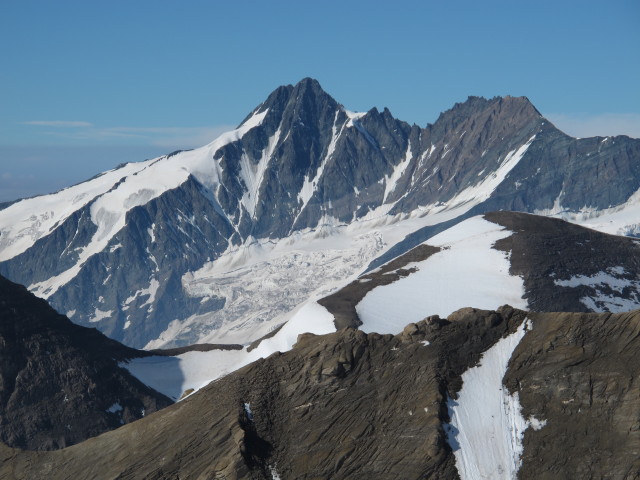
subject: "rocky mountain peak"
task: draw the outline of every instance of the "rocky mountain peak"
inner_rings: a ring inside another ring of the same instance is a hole
[[[485,128],[489,127],[493,124],[498,124],[517,129],[530,129],[530,126],[541,122],[542,118],[541,114],[526,97],[514,97],[510,96],[487,99],[483,97],[471,96],[464,102],[457,103],[450,109],[441,113],[436,123],[426,129],[433,131],[436,135],[444,132],[461,130],[478,127]]]

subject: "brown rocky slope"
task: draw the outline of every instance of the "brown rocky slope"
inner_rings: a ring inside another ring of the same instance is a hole
[[[314,479],[458,478],[453,452],[446,441],[443,426],[447,421],[447,396],[455,397],[462,385],[460,375],[481,360],[482,353],[521,324],[528,315],[532,326],[514,352],[504,382],[510,391],[518,390],[525,415],[547,421],[541,430],[528,429],[524,436],[524,456],[519,478],[636,478],[640,467],[640,392],[637,379],[640,373],[640,314],[528,313],[504,307],[496,312],[462,309],[445,320],[433,317],[409,326],[398,336],[369,334],[348,328],[326,336],[301,335],[293,351],[268,357],[213,383],[188,399],[138,421],[66,449],[52,452],[27,452],[0,446],[0,478],[189,478],[214,479],[253,478]]]

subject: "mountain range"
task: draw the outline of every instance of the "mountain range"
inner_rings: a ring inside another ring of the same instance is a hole
[[[0,273],[25,286],[80,325],[94,326],[112,338],[138,348],[176,347],[198,342],[243,343],[255,340],[283,323],[283,315],[310,297],[322,297],[329,290],[403,253],[463,219],[494,210],[513,210],[557,215],[584,222],[602,214],[619,215],[637,206],[634,194],[640,187],[640,140],[623,137],[576,139],[561,133],[523,97],[471,98],[439,116],[435,123],[422,128],[395,119],[387,109],[354,114],[332,99],[313,78],[278,88],[233,131],[198,149],[125,165],[57,193],[16,202],[0,211]],[[633,215],[622,216],[610,233],[636,232]]]

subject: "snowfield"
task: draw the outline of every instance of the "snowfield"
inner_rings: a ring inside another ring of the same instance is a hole
[[[209,161],[215,151],[227,144],[240,138],[251,129],[261,124],[268,110],[264,110],[251,116],[237,129],[222,135],[209,145],[169,157],[165,156],[139,163],[131,163],[105,173],[93,179],[53,194],[20,201],[0,211],[0,261],[8,260],[30,248],[40,238],[47,235],[78,209],[90,204],[91,221],[97,226],[97,230],[89,242],[81,251],[74,265],[63,272],[44,281],[28,286],[33,293],[43,298],[48,298],[78,275],[82,267],[90,257],[104,250],[112,238],[124,227],[127,213],[137,206],[143,205],[169,190],[177,187],[186,181],[191,174],[205,186],[212,187],[219,183],[219,164]]]
[[[522,297],[525,292],[522,278],[509,275],[510,262],[506,253],[491,248],[495,242],[513,233],[478,216],[466,220],[428,240],[426,244],[441,247],[441,251],[421,262],[413,263],[405,268],[416,267],[418,271],[391,284],[378,287],[369,292],[355,308],[363,325],[359,328],[366,332],[398,334],[409,323],[419,321],[430,315],[436,314],[444,318],[458,309],[469,306],[484,309],[495,309],[506,303],[516,308],[527,309],[527,303]]]
[[[386,214],[386,206],[348,225],[326,216],[317,228],[301,230],[281,240],[248,240],[243,246],[231,248],[213,262],[209,262],[197,271],[185,274],[182,279],[183,288],[192,297],[206,299],[215,296],[225,299],[225,309],[171,322],[168,328],[156,339],[148,343],[144,348],[149,349],[192,343],[238,343],[245,344],[262,337],[283,323],[293,309],[304,304],[309,298],[322,298],[337,290],[358,277],[370,262],[417,229],[449,220],[465,213],[474,204],[467,204],[452,208],[443,205],[423,207],[410,214],[391,216]]]
[[[323,218],[316,227],[297,232],[283,239],[245,239],[243,246],[231,245],[216,261],[184,275],[182,281],[185,293],[204,302],[213,297],[226,299],[224,310],[173,320],[160,336],[147,342],[146,348],[201,342],[247,343],[267,333],[282,323],[283,316],[308,299],[327,294],[352,280],[374,259],[416,230],[458,217],[488,198],[518,163],[533,141],[533,136],[526,143],[506,154],[494,172],[470,186],[448,201],[418,207],[410,213],[390,215],[390,211],[403,197],[395,200],[400,179],[405,175],[413,156],[413,146],[409,142],[403,159],[392,172],[379,181],[384,187],[384,204],[357,220],[341,224],[330,217]],[[217,202],[221,184],[221,164],[212,160],[220,148],[240,139],[251,130],[262,125],[270,110],[254,112],[239,128],[222,135],[204,147],[137,163],[127,164],[83,183],[50,195],[20,201],[0,211],[0,261],[10,259],[32,247],[37,240],[51,233],[79,208],[88,207],[85,215],[96,227],[95,233],[77,248],[77,256],[67,268],[46,279],[29,285],[29,290],[46,300],[78,276],[89,259],[105,250],[113,251],[120,246],[111,244],[115,235],[124,228],[130,211],[181,185],[192,176],[212,193],[211,202]],[[257,163],[242,157],[239,178],[248,188],[239,202],[252,218],[260,201],[260,187],[283,133],[278,129],[270,138]],[[367,115],[343,110],[348,117],[343,122],[336,111],[329,147],[315,174],[306,177],[297,196],[304,207],[314,195],[326,165],[330,162],[340,139],[348,129],[356,128],[370,139],[360,120]],[[155,299],[155,292],[162,288],[157,277],[151,276],[149,286],[125,293],[126,301],[119,306],[122,313],[129,308],[129,301],[146,294],[150,306]],[[97,313],[91,320],[98,323],[112,317]],[[154,224],[147,232],[152,243],[157,235]],[[132,328],[132,322],[126,321],[123,329]],[[232,225],[242,219],[228,218]],[[159,260],[149,257],[157,265]]]
[[[134,359],[120,364],[143,383],[176,401],[189,389],[196,391],[213,381],[246,365],[261,358],[265,358],[278,351],[283,352],[290,350],[296,342],[299,334],[308,332],[319,335],[335,332],[333,315],[313,300],[292,311],[284,326],[272,337],[264,340],[254,349],[249,352],[246,347],[241,350],[214,350],[207,352],[192,351],[174,357],[156,356]]]

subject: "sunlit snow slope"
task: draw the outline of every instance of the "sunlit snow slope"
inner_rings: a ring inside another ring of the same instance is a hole
[[[491,248],[496,241],[512,234],[501,226],[477,216],[466,220],[430,239],[427,243],[442,249],[422,262],[408,264],[405,268],[415,267],[418,271],[389,285],[378,287],[368,293],[355,308],[363,324],[360,328],[366,332],[399,334],[407,323],[416,322],[435,314],[445,317],[458,309],[468,306],[485,309],[495,309],[504,304],[523,309],[527,309],[527,302],[522,298],[525,292],[522,279],[509,273],[510,266],[508,254]]]

